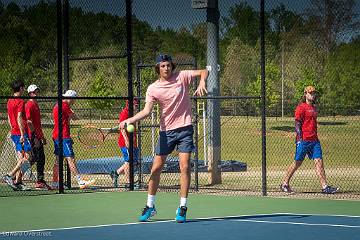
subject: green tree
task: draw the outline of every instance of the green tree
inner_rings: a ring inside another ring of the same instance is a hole
[[[299,98],[302,94],[304,86],[309,83],[319,85],[320,82],[324,73],[324,69],[325,53],[323,49],[319,48],[315,40],[309,36],[304,36],[296,38],[298,39],[293,41],[285,49],[283,57],[284,57],[284,64],[283,68],[284,74],[285,95],[284,99],[293,104],[298,102]]]
[[[224,38],[230,40],[230,41],[236,37],[246,44],[253,46],[255,45],[260,35],[259,30],[260,19],[259,18],[259,13],[250,6],[245,2],[241,2],[243,3],[237,4],[230,8],[229,17],[223,17],[224,27],[224,32],[225,30]]]
[[[299,100],[304,94],[304,90],[306,86],[314,86],[316,89],[319,95],[319,93],[321,93],[320,85],[318,80],[316,76],[316,72],[311,68],[309,68],[305,66],[301,71],[301,78],[296,81],[295,84],[295,100]]]
[[[343,38],[350,33],[359,32],[359,28],[360,22],[357,17],[356,8],[356,0],[312,0],[311,5],[307,10],[310,25],[313,36],[319,41],[321,47],[323,47],[328,54],[339,42],[344,40]]]
[[[330,107],[332,108],[353,109],[359,109],[360,105],[360,64],[359,66],[360,58],[360,38],[351,43],[347,44],[343,44],[336,48],[334,52],[331,53],[325,67],[325,75],[322,81],[323,92],[322,101]]]
[[[303,26],[303,22],[304,20],[297,14],[291,11],[287,10],[283,3],[275,8],[271,10],[270,14],[272,23],[272,30],[270,34],[267,35],[269,35],[268,39],[278,50],[282,47],[281,44],[285,44],[284,41],[285,36],[289,33],[295,29]]]
[[[107,84],[106,85],[105,76],[101,71],[96,72],[96,73],[94,81],[91,83],[90,88],[90,92],[89,92],[91,97],[100,97],[98,96],[105,97],[114,97],[115,95],[113,90],[111,86]],[[111,109],[113,106],[115,102],[114,100],[99,100],[93,101],[95,100],[89,100],[89,105],[94,108],[99,109]]]
[[[278,65],[271,63],[266,63],[265,70],[266,74],[265,79],[266,77],[266,105],[269,112],[275,111],[278,109],[281,97],[280,88],[281,81],[280,80],[281,78],[280,69]],[[260,73],[258,73],[256,81],[250,84],[248,88],[249,92],[253,95],[256,96],[260,96],[261,94],[261,77]]]
[[[225,58],[223,74],[221,78],[221,91],[222,95],[238,96],[247,94],[247,89],[248,85],[256,80],[259,66],[258,62],[259,58],[259,54],[257,50],[249,45],[245,44],[238,38],[234,38],[231,42],[226,51]]]

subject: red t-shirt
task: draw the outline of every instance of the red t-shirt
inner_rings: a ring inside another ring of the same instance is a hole
[[[41,122],[41,118],[40,109],[38,103],[30,100],[25,104],[26,119],[31,120],[33,124],[35,134],[37,138],[38,139],[42,139],[44,136],[42,129]],[[31,134],[30,127],[29,129],[29,134],[30,138],[32,137]]]
[[[129,109],[126,107],[120,112],[119,117],[119,122],[121,122],[129,118]],[[118,140],[118,146],[121,147],[126,147],[125,140],[121,131],[120,132]],[[136,138],[136,131],[133,132],[133,137],[134,147],[137,147]],[[130,134],[128,132],[127,134],[129,139]]]
[[[297,107],[295,111],[295,120],[300,121],[302,124],[301,131],[302,129],[302,140],[307,141],[316,141],[318,140],[317,131],[317,119],[318,111],[316,107],[312,105],[310,105],[306,103],[302,103],[297,106]]]
[[[73,112],[72,111],[68,103],[64,102],[62,102],[62,116],[63,138],[70,138],[70,118]],[[53,130],[52,137],[54,140],[58,139],[59,132],[58,131],[59,122],[58,119],[58,104],[56,104],[53,109],[54,128]]]
[[[9,99],[7,103],[7,107],[8,115],[10,121],[11,129],[11,134],[14,135],[21,135],[20,129],[17,121],[17,117],[19,112],[23,113],[22,114],[23,123],[24,129],[24,134],[28,132],[28,128],[26,120],[25,107],[25,103],[23,99]]]

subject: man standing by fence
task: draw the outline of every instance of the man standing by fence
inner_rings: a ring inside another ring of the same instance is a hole
[[[45,156],[44,149],[44,145],[46,145],[46,139],[44,136],[41,123],[41,118],[40,109],[37,100],[33,98],[28,101],[25,106],[26,117],[29,130],[29,136],[31,140],[33,157],[32,158],[32,162],[36,162],[37,170],[37,181],[35,184],[35,188],[39,190],[51,190],[51,188],[44,179]],[[36,85],[32,84],[27,89],[30,97],[36,97],[39,93],[39,89]]]
[[[24,185],[22,181],[22,177],[21,166],[30,160],[31,156],[31,145],[29,140],[28,131],[28,126],[26,120],[25,107],[25,103],[23,99],[17,98],[12,98],[14,99],[9,99],[7,103],[8,119],[11,129],[11,138],[15,146],[17,154],[18,160],[16,166],[8,174],[3,177],[4,181],[14,190],[22,190],[20,191],[30,190],[30,188]],[[21,80],[17,80],[12,82],[11,86],[14,93],[13,96],[18,97],[22,96],[25,88],[25,83]],[[15,178],[15,181],[12,179]]]

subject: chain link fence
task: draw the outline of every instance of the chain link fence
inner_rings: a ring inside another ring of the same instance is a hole
[[[45,179],[50,185],[53,181],[54,149],[51,135],[53,128],[52,110],[56,102],[58,85],[57,38],[57,21],[63,21],[63,71],[63,89],[75,89],[80,97],[72,108],[80,118],[72,122],[72,135],[76,160],[80,174],[85,178],[96,180],[93,189],[79,190],[74,174],[69,174],[66,165],[64,171],[66,192],[109,191],[125,190],[127,181],[122,174],[116,187],[110,174],[124,162],[117,143],[118,133],[110,134],[100,147],[91,149],[81,144],[77,138],[77,131],[84,126],[113,127],[119,123],[119,114],[125,106],[125,101],[128,97],[128,83],[126,9],[126,1],[64,1],[60,1],[63,11],[61,18],[56,15],[56,5],[59,1],[10,1],[0,0],[0,29],[3,33],[0,38],[1,53],[0,68],[0,93],[1,148],[0,171],[3,176],[15,165],[16,158],[13,146],[7,135],[9,130],[6,105],[7,97],[12,95],[9,83],[16,79],[24,79],[27,86],[34,83],[39,86],[41,93],[38,100],[41,110],[43,127],[48,143],[45,147],[46,160]],[[357,159],[359,152],[360,100],[358,80],[359,42],[359,5],[356,1],[306,0],[294,1],[265,1],[266,105],[266,195],[284,196],[279,187],[283,180],[287,167],[293,162],[295,151],[294,112],[306,85],[315,85],[317,92],[319,138],[322,144],[326,175],[329,183],[340,188],[340,192],[334,195],[323,195],[313,162],[307,159],[292,179],[291,186],[296,192],[295,197],[358,198],[360,191],[359,181],[360,169]],[[260,28],[260,1],[241,1],[226,0],[218,1],[219,13],[219,72],[220,96],[228,96],[216,99],[192,99],[194,135],[196,150],[192,156],[192,174],[191,191],[200,193],[254,195],[264,195],[264,167],[262,159],[261,76],[259,59],[261,55]],[[157,78],[153,67],[155,57],[160,53],[170,53],[175,59],[177,70],[194,69],[203,69],[207,67],[207,10],[192,8],[192,1],[163,0],[154,2],[134,0],[132,4],[132,67],[134,96],[140,100],[139,111],[144,105],[144,98],[147,86]],[[140,163],[135,165],[134,180],[136,189],[146,190],[153,156],[159,133],[159,109],[155,107],[150,117],[140,122],[137,128],[137,144],[140,150]],[[177,191],[179,187],[179,170],[176,152],[170,155],[161,176],[160,189],[164,191]],[[0,196],[51,194],[57,191],[40,191],[14,192],[1,181]],[[213,151],[209,150],[212,137],[220,135],[221,144],[218,164],[210,165]],[[212,101],[217,103],[220,120],[218,129],[213,129],[210,123],[212,114],[208,104]],[[32,166],[35,178],[25,179],[25,183],[34,189],[36,179],[36,167]]]

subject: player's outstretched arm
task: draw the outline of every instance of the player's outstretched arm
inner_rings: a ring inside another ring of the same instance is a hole
[[[146,102],[144,107],[143,110],[142,110],[132,117],[125,120],[119,123],[120,130],[121,129],[125,128],[125,123],[126,125],[131,124],[133,124],[145,118],[150,115],[151,112],[153,108],[154,104],[153,102]]]

